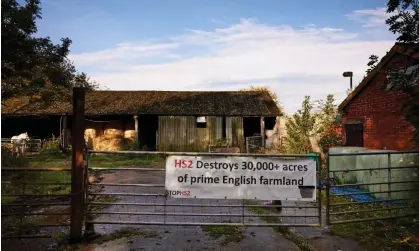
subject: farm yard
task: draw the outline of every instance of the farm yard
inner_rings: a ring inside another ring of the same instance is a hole
[[[97,245],[125,237],[137,238],[140,246],[151,246],[158,250],[164,250],[173,245],[193,249],[205,244],[209,250],[218,250],[219,246],[227,249],[229,245],[233,245],[238,250],[266,246],[266,242],[272,243],[271,247],[266,250],[275,250],[282,249],[297,250],[295,244],[279,236],[275,236],[272,228],[249,228],[244,231],[237,227],[191,227],[169,226],[162,227],[113,225],[105,224],[98,224],[94,226],[96,233],[104,236],[93,240],[90,245]],[[147,183],[164,184],[164,172],[157,173],[152,171],[147,172],[123,171],[118,170],[118,167],[138,166],[160,168],[164,167],[163,159],[152,157],[95,156],[91,158],[91,165],[111,168],[105,171],[93,171],[89,179],[96,184],[117,182],[130,184]],[[225,216],[214,219],[210,217],[186,217],[181,215],[185,213],[209,213],[228,214],[235,213],[241,215],[241,208],[229,208],[228,205],[236,204],[235,201],[229,200],[220,201],[202,200],[191,200],[183,199],[180,204],[188,204],[193,203],[197,205],[197,210],[186,207],[165,207],[166,213],[180,214],[176,216],[165,216],[167,221],[175,221],[186,222],[192,220],[196,222],[229,221],[240,221],[240,217]],[[125,186],[121,188],[117,187],[105,187],[99,186],[99,189],[92,188],[91,193],[119,193],[120,196],[96,196],[92,201],[99,203],[122,203],[158,203],[165,199],[143,198],[120,195],[124,193],[162,193],[165,189],[141,188]],[[89,211],[97,213],[103,211],[123,213],[120,215],[95,215],[95,221],[121,220],[126,221],[161,221],[163,216],[139,216],[123,214],[125,212],[162,212],[155,206],[106,206],[97,205],[89,207]],[[25,234],[34,233],[28,232],[29,226],[33,225],[50,223],[68,222],[68,216],[55,217],[57,216],[41,217],[29,216],[22,222],[2,221],[4,230],[9,229],[5,233],[10,234],[10,230],[19,230],[10,226],[22,227]],[[41,153],[39,156],[33,157],[29,160],[28,166],[35,168],[42,164],[43,168],[67,168],[71,165],[68,156],[46,156]],[[38,187],[32,188],[28,187],[27,194],[35,194],[40,192],[52,196],[46,198],[35,198],[24,203],[30,203],[42,201],[56,201],[52,195],[58,194],[69,194],[69,186],[56,186],[42,189]],[[27,181],[67,183],[70,181],[70,176],[66,174],[61,175],[46,173],[46,175],[32,175],[18,178]],[[15,246],[15,250],[33,250],[33,244],[39,242],[31,240],[15,241],[2,240],[10,247]],[[53,242],[64,240],[69,231],[61,228],[52,228],[55,237],[52,241],[46,242],[41,241],[39,245],[54,247]],[[59,209],[55,206],[34,210],[38,211],[58,213],[68,212],[68,207]],[[20,202],[18,198],[11,198],[1,203],[5,205]],[[18,187],[10,187],[4,191],[12,193],[19,189]],[[261,221],[256,214],[248,220],[256,222]],[[200,208],[204,204],[215,206],[210,208]],[[46,234],[47,230],[41,228],[38,230]],[[252,241],[241,241],[245,238],[252,238]],[[174,202],[170,200],[166,200],[167,205]],[[70,249],[77,249],[78,247],[71,246]],[[257,242],[253,241],[258,235]],[[216,208],[217,204],[222,208]],[[18,177],[9,177],[15,179]]]
[[[171,14],[156,4],[107,1],[78,1],[3,0],[2,5],[1,170],[1,206],[2,249],[6,251],[198,250],[381,251],[419,251],[419,0],[388,0],[384,3],[352,1],[343,5],[337,1],[321,1],[299,5],[292,2],[251,3],[230,1],[194,2],[185,7],[170,1],[164,4]]]
[[[285,202],[281,216],[269,216],[276,214],[275,210],[264,207],[262,201],[252,200],[248,201],[191,199],[166,199],[162,196],[139,196],[139,194],[164,194],[163,187],[139,187],[134,184],[149,184],[164,185],[164,171],[154,171],[149,169],[164,170],[164,158],[153,155],[137,155],[93,154],[89,159],[89,180],[90,184],[88,202],[94,202],[88,206],[87,219],[99,224],[93,224],[94,234],[85,240],[83,244],[67,244],[68,226],[46,227],[35,227],[39,225],[69,224],[69,203],[68,196],[61,196],[70,194],[70,184],[71,180],[69,172],[17,172],[10,175],[3,171],[2,182],[2,214],[21,212],[19,207],[15,207],[17,211],[6,210],[8,204],[55,203],[65,206],[27,207],[25,213],[40,213],[35,216],[4,217],[2,223],[3,234],[52,234],[52,239],[4,239],[3,243],[9,243],[6,247],[16,247],[9,250],[31,250],[43,248],[50,250],[99,250],[106,247],[114,247],[130,249],[143,248],[157,250],[164,250],[175,245],[184,250],[195,250],[204,245],[209,250],[250,250],[263,247],[267,250],[329,250],[329,248],[342,247],[353,248],[347,250],[367,250],[379,246],[384,250],[393,250],[397,247],[413,248],[417,243],[414,237],[419,227],[408,218],[378,221],[373,225],[369,222],[358,222],[331,226],[329,230],[318,227],[252,227],[230,226],[170,226],[136,225],[135,222],[180,222],[191,223],[214,222],[231,222],[241,223],[243,214],[247,215],[245,221],[249,223],[316,224],[316,219],[308,216],[318,214],[315,204],[305,203]],[[71,168],[71,157],[49,147],[35,154],[19,158],[19,167],[42,168]],[[341,206],[338,211],[359,211],[355,217],[388,217],[397,214],[401,210],[368,212],[372,209],[382,209],[381,205],[351,205]],[[346,203],[354,201],[342,196],[332,196],[330,203]],[[323,221],[325,221],[326,196],[322,191]],[[60,183],[64,185],[29,185],[32,183]],[[7,196],[3,196],[9,194],[19,194],[23,191],[29,197]],[[246,208],[232,206],[241,204],[249,206],[261,206]],[[107,186],[114,183],[128,184],[125,186]],[[120,221],[127,224],[107,224]],[[146,172],[134,168],[148,168]],[[348,218],[339,218],[339,220],[352,219],[350,214]],[[192,216],[196,214],[207,214],[207,216]],[[37,194],[44,194],[49,196],[33,196]],[[169,206],[172,204],[178,204],[186,206]],[[26,182],[24,188],[19,182]],[[358,235],[360,228],[364,235]],[[48,146],[55,145],[51,142]]]

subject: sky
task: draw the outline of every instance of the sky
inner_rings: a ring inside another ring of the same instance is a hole
[[[299,109],[305,96],[309,95],[312,100],[324,99],[327,94],[334,94],[338,105],[346,96],[346,92],[349,87],[349,79],[342,76],[343,71],[353,71],[355,87],[365,75],[369,55],[375,54],[381,57],[394,45],[396,36],[389,31],[386,23],[385,0],[323,0],[319,1],[305,0],[294,1],[276,0],[205,0],[201,1],[185,0],[126,0],[122,1],[100,0],[42,0],[42,19],[38,21],[38,36],[48,36],[57,43],[63,37],[68,37],[73,41],[69,57],[80,71],[85,72],[103,88],[114,90],[187,90],[218,91],[238,90],[251,86],[267,86],[276,93],[286,112],[290,115]]]

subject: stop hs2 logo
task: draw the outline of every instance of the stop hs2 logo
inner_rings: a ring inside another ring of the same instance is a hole
[[[188,190],[181,191],[179,190],[167,190],[168,194],[172,196],[190,196],[190,191]]]

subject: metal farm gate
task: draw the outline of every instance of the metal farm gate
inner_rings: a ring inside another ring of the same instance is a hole
[[[282,212],[276,212],[275,205],[263,205],[265,201],[257,200],[238,200],[233,198],[219,199],[171,198],[165,190],[165,162],[152,162],[152,160],[172,155],[181,156],[207,156],[226,157],[235,156],[261,158],[296,159],[304,159],[311,158],[317,160],[317,177],[319,177],[320,163],[320,156],[311,156],[296,154],[271,154],[267,155],[255,154],[212,153],[160,152],[134,151],[88,151],[87,155],[86,196],[86,231],[93,231],[100,232],[105,228],[116,228],[128,225],[135,226],[147,225],[182,226],[247,226],[270,227],[278,226],[291,227],[297,227],[320,226],[322,221],[321,196],[317,196],[316,202],[293,201],[282,201]],[[108,167],[94,163],[97,158],[105,158],[110,155],[131,156],[132,159],[143,160],[149,163],[133,167]],[[321,194],[321,188],[317,187],[317,194]]]
[[[326,225],[344,224],[382,220],[390,220],[402,218],[412,218],[418,216],[419,196],[418,197],[419,185],[419,151],[370,151],[372,152],[350,153],[328,153],[327,157],[326,184]]]

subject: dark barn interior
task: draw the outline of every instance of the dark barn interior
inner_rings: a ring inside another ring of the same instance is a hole
[[[244,117],[243,119],[243,123],[244,137],[259,136],[260,136],[261,132],[261,121],[260,117]]]
[[[13,117],[15,116],[7,117],[2,117],[1,138],[10,138],[19,134],[27,132],[30,138],[41,139],[50,138],[54,136],[59,138],[60,134],[60,128],[61,116],[56,116],[53,115],[49,116],[31,116]],[[67,121],[69,125],[68,128],[71,129],[71,117]]]
[[[143,149],[156,150],[156,135],[158,128],[158,116],[156,115],[140,115],[138,120],[139,134],[139,140],[140,146],[139,144],[140,149]]]
[[[264,122],[265,120],[265,130],[273,130],[275,126],[276,122],[276,117],[265,117]]]

